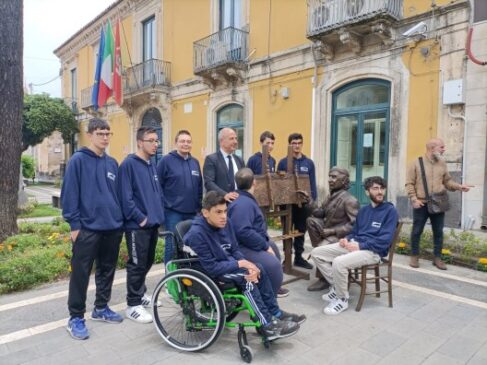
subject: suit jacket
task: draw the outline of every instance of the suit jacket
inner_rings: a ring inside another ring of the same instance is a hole
[[[212,191],[216,191],[224,195],[229,192],[235,190],[235,189],[228,177],[228,168],[221,151],[218,151],[209,155],[205,158],[203,169],[204,183],[206,192]],[[238,170],[245,167],[244,160],[233,153],[233,157],[236,163]]]

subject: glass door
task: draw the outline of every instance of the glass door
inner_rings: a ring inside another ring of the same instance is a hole
[[[350,174],[350,192],[359,200],[361,205],[369,204],[369,200],[363,188],[363,180],[371,176],[381,176],[387,179],[388,138],[389,130],[389,83],[379,80],[367,80],[354,83],[339,90],[333,95],[334,103],[332,127],[331,165],[347,169]]]

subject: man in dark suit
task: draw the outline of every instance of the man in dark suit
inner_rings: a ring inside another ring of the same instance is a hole
[[[240,157],[234,154],[238,146],[238,141],[236,132],[230,128],[224,128],[219,131],[218,135],[220,150],[207,156],[205,160],[203,169],[204,181],[206,192],[212,191],[216,191],[223,195],[228,202],[235,200],[239,194],[235,192],[236,188],[235,180],[234,176],[237,171],[245,166],[244,160]]]

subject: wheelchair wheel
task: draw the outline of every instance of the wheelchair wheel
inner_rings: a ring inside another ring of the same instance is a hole
[[[170,346],[183,351],[199,351],[211,346],[219,337],[225,325],[225,306],[221,292],[212,280],[201,272],[189,269],[180,269],[169,273],[159,282],[152,297],[153,303],[161,302],[162,306],[153,305],[154,323],[159,334]]]
[[[248,345],[244,345],[240,350],[240,354],[243,361],[247,363],[251,363],[253,358],[253,353],[251,349]]]

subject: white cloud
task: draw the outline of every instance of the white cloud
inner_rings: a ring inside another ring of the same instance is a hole
[[[114,0],[24,0],[24,71],[25,83],[41,84],[54,78],[59,74],[60,64],[53,51],[114,2]],[[53,96],[61,97],[61,85],[59,79],[44,86],[33,86],[34,93],[46,92]]]

